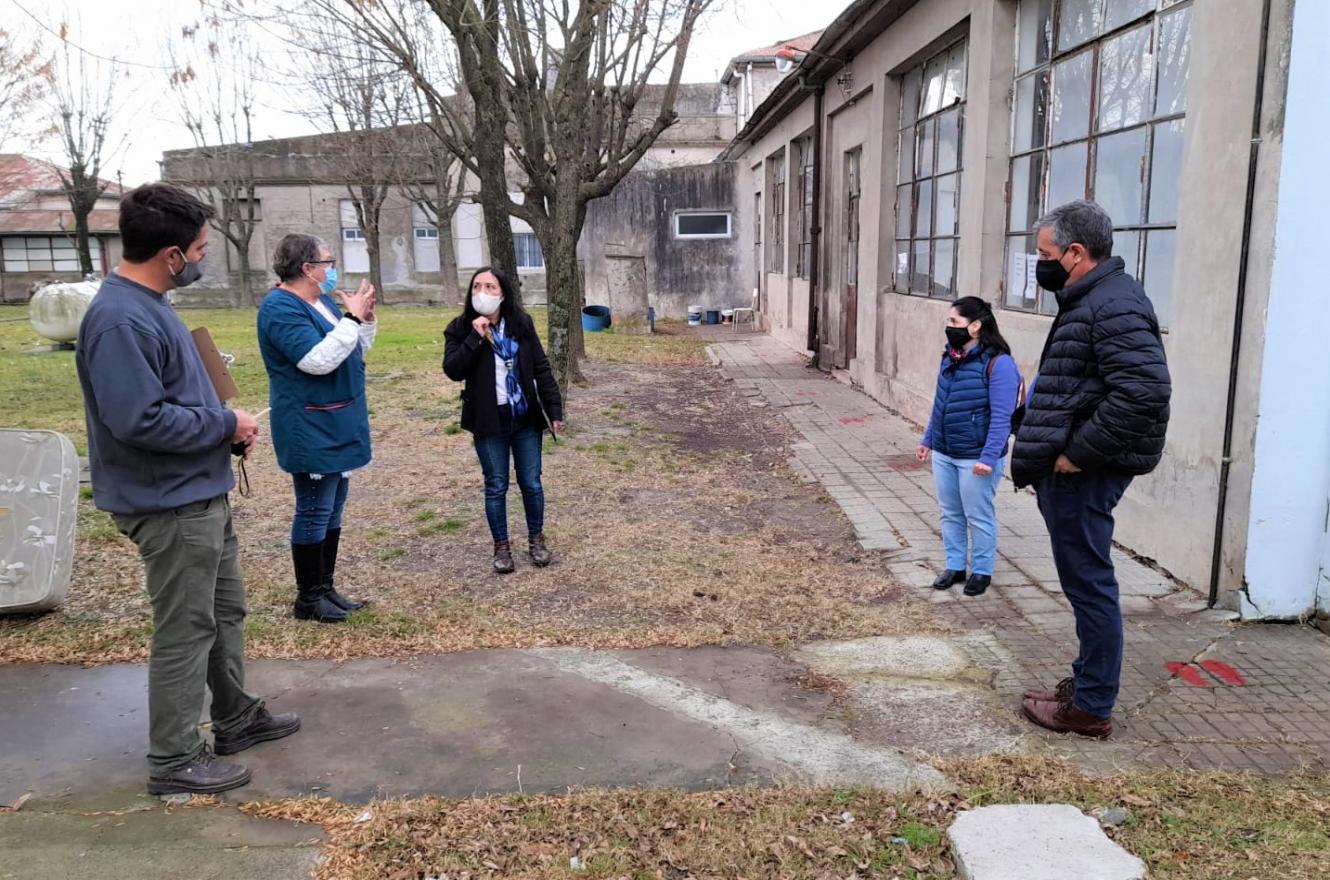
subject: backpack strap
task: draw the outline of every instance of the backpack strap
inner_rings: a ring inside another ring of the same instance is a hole
[[[1024,377],[1021,376],[1018,390],[1018,394],[1016,404],[1018,408],[1022,406],[1026,403],[1026,383]],[[988,361],[985,372],[985,378],[986,384],[990,381],[995,364],[1002,354],[997,354]]]

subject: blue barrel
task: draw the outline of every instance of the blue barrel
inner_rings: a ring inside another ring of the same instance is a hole
[[[581,317],[582,327],[585,332],[601,332],[607,329],[611,324],[611,311],[609,307],[598,305],[591,305],[583,307]]]
[[[718,325],[721,321],[721,314],[720,310],[711,309],[706,311],[706,324],[711,325]]]

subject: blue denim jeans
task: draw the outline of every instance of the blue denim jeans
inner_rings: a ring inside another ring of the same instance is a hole
[[[997,550],[997,531],[995,500],[1006,461],[1001,458],[989,476],[976,476],[972,470],[978,459],[956,459],[934,451],[932,456],[934,477],[941,511],[941,528],[947,568],[956,571],[967,571],[967,549],[972,559],[972,573],[992,576]]]
[[[1073,664],[1076,706],[1098,717],[1110,717],[1119,691],[1124,639],[1118,585],[1110,553],[1115,522],[1113,512],[1132,480],[1131,476],[1088,471],[1074,474],[1053,474],[1038,481],[1035,486],[1039,507],[1048,529],[1055,563],[1062,589],[1074,612],[1079,653]]]
[[[543,533],[544,508],[545,504],[541,476],[543,430],[534,426],[524,426],[509,433],[474,437],[474,444],[482,469],[484,480],[486,517],[494,541],[508,540],[506,497],[509,485],[509,463],[511,459],[522,496],[529,536]]]
[[[293,474],[296,504],[292,527],[291,540],[293,544],[318,544],[325,540],[328,529],[341,529],[342,513],[349,489],[349,479],[341,474],[327,474],[316,479],[307,474]]]

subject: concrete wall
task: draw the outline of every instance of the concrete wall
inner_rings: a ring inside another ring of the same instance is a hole
[[[624,299],[625,292],[617,288],[611,261],[637,258],[644,262],[648,303],[663,317],[684,317],[689,304],[718,309],[749,305],[749,291],[744,287],[737,236],[713,239],[679,239],[674,236],[674,214],[680,211],[728,211],[736,219],[734,166],[726,162],[696,166],[634,173],[627,176],[611,196],[590,203],[579,253],[585,265],[587,303],[609,305],[617,316],[638,311],[639,302]]]
[[[1265,331],[1274,344],[1263,346],[1246,560],[1246,590],[1240,607],[1245,618],[1295,618],[1313,613],[1330,614],[1330,543],[1326,532],[1330,517],[1330,382],[1324,381],[1324,369],[1313,369],[1316,378],[1309,375],[1306,352],[1320,350],[1323,335],[1318,317],[1324,310],[1323,284],[1317,260],[1308,258],[1324,247],[1323,206],[1330,201],[1330,177],[1324,172],[1323,147],[1330,135],[1330,124],[1321,110],[1330,81],[1324,59],[1330,47],[1330,5],[1300,2],[1294,12],[1280,162],[1277,207],[1272,228],[1277,249],[1271,272]]]
[[[848,97],[832,82],[827,83],[823,175],[820,322],[828,364],[842,356],[843,330],[851,323],[842,306],[843,151],[863,144],[862,232],[855,358],[847,363],[851,378],[873,396],[920,422],[927,417],[948,303],[893,292],[892,275],[899,98],[896,78],[957,34],[967,36],[968,66],[959,220],[958,291],[998,301],[1002,298],[1016,14],[1015,0],[919,0],[852,58],[853,91]],[[1209,583],[1239,261],[1243,250],[1243,213],[1260,33],[1260,3],[1223,4],[1199,2],[1192,6],[1191,65],[1172,302],[1166,344],[1176,390],[1166,457],[1155,475],[1136,481],[1119,510],[1118,539],[1200,588]],[[1231,604],[1240,585],[1246,542],[1247,496],[1264,331],[1264,309],[1274,242],[1252,241],[1246,320],[1238,330],[1245,341],[1237,404],[1234,456],[1221,585]],[[1292,6],[1291,0],[1275,0],[1272,73],[1267,76],[1266,122],[1257,196],[1257,229],[1272,223],[1284,98],[1277,64],[1280,27]],[[1026,375],[1031,375],[1051,322],[1047,317],[1002,309],[998,318]],[[752,212],[751,192],[761,184],[750,168],[811,124],[811,114],[794,123],[784,120],[740,155],[740,211]],[[764,316],[776,335],[803,349],[775,306]]]

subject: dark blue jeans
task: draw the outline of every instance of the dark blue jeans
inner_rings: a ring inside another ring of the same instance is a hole
[[[324,542],[328,529],[341,529],[342,513],[349,489],[349,479],[341,474],[327,474],[316,480],[308,474],[293,474],[296,501],[291,536],[292,544],[315,544]]]
[[[1084,472],[1076,474],[1054,474],[1036,483],[1038,505],[1049,531],[1055,564],[1064,593],[1073,608],[1080,651],[1072,666],[1075,682],[1075,704],[1084,711],[1100,717],[1110,717],[1118,694],[1123,654],[1123,626],[1119,600],[1119,589],[1110,555],[1114,528],[1113,512],[1132,480],[1130,476],[1100,472]]]
[[[475,437],[474,444],[484,474],[485,508],[490,531],[495,541],[508,540],[506,497],[509,485],[509,463],[511,459],[522,495],[529,536],[543,533],[544,508],[545,504],[541,476],[543,431],[534,426],[523,426],[509,433]]]

